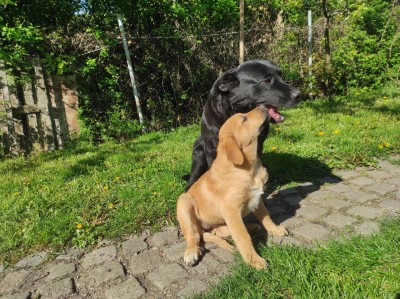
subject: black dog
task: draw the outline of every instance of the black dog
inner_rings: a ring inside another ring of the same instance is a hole
[[[201,129],[201,134],[194,144],[192,158],[192,164],[190,176],[188,183],[186,187],[186,191],[209,169],[216,156],[216,150],[218,142],[218,132],[223,123],[231,116],[236,113],[246,113],[259,105],[267,106],[269,113],[269,121],[274,122],[281,122],[284,118],[278,113],[278,107],[289,107],[295,105],[299,100],[301,95],[300,91],[284,82],[281,76],[281,71],[277,66],[270,62],[265,60],[252,60],[244,63],[237,67],[226,72],[216,80],[210,92],[202,114]],[[262,127],[262,131],[258,139],[258,154],[261,155],[264,141],[268,135],[269,129],[269,124],[267,120]]]

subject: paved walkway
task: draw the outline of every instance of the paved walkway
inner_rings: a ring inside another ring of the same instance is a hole
[[[59,255],[43,252],[26,257],[13,266],[5,269],[0,264],[0,298],[102,298],[115,299],[134,298],[173,298],[189,296],[205,290],[210,283],[227,274],[235,258],[230,253],[214,246],[208,246],[208,251],[196,267],[188,267],[183,264],[183,251],[185,245],[176,228],[172,227],[151,235],[133,236],[123,241],[105,241],[96,249],[90,252],[74,249]],[[265,200],[275,220],[288,228],[291,236],[269,239],[269,242],[300,245],[304,244],[308,245],[351,233],[369,234],[379,231],[378,220],[386,216],[399,215],[400,209],[400,167],[384,161],[379,164],[379,169],[359,169],[352,171],[339,171],[335,173],[343,181],[330,177],[321,179],[319,184],[307,183],[273,193]]]

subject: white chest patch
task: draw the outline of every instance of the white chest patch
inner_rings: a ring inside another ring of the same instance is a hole
[[[246,214],[253,212],[257,209],[260,203],[261,197],[261,195],[265,192],[263,192],[262,188],[256,188],[251,190],[250,191],[250,199],[247,204]]]

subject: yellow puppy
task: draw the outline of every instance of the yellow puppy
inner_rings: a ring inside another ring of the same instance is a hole
[[[257,154],[257,139],[263,124],[267,120],[268,112],[265,107],[258,107],[245,114],[235,114],[224,123],[219,132],[219,143],[217,149],[217,156],[211,167],[187,192],[180,195],[177,205],[177,217],[187,244],[184,256],[185,263],[192,265],[198,261],[201,253],[200,242],[202,238],[206,242],[212,242],[232,252],[234,247],[222,238],[231,235],[239,251],[246,263],[258,269],[264,269],[267,265],[266,261],[256,253],[250,237],[242,218],[252,211],[270,234],[281,236],[288,234],[286,229],[273,223],[261,198],[263,187],[268,177],[267,170],[263,167]]]

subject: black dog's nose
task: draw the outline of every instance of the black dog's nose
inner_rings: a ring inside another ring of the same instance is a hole
[[[298,102],[301,98],[302,94],[300,90],[297,90],[293,92],[292,91],[292,95],[295,101]]]

